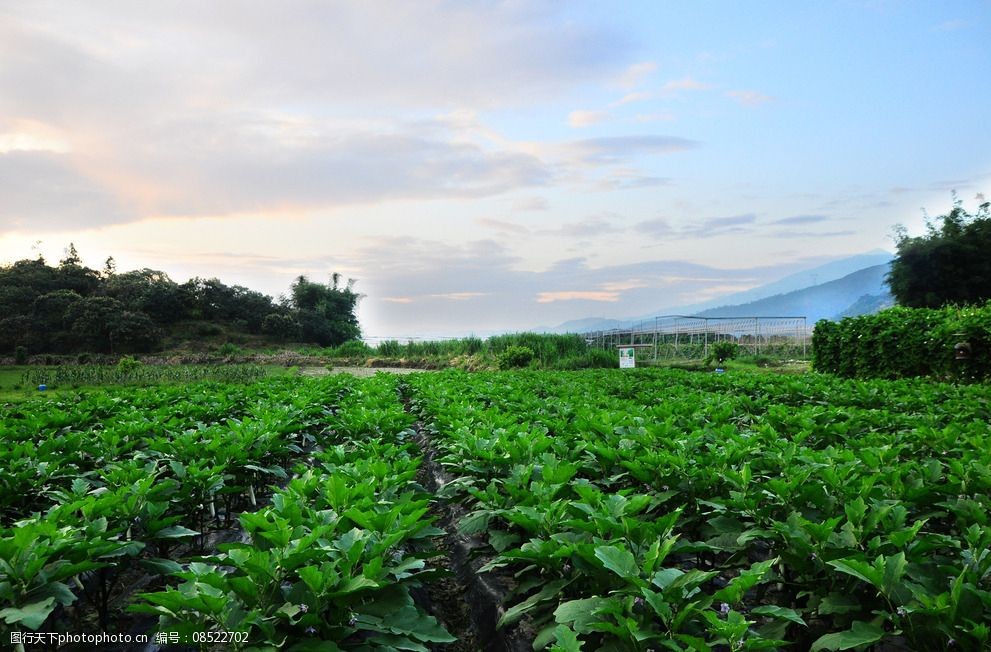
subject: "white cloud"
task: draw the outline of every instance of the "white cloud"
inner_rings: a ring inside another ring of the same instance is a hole
[[[538,293],[537,298],[537,303],[549,303],[557,301],[570,301],[579,300],[601,302],[615,302],[619,301],[619,293],[612,291],[547,291]]]
[[[632,92],[626,94],[618,100],[611,103],[610,106],[617,107],[632,103],[640,102],[648,100],[654,96],[650,93],[644,92]]]
[[[681,79],[673,80],[667,82],[662,86],[660,91],[662,95],[675,95],[682,91],[698,91],[707,90],[713,88],[710,84],[698,81],[690,77],[686,77]]]
[[[545,198],[537,196],[527,197],[518,199],[513,202],[513,210],[522,212],[527,211],[544,211],[548,210],[550,206],[548,202]]]
[[[645,61],[629,66],[617,80],[616,83],[619,87],[626,89],[631,89],[637,86],[644,78],[657,69],[657,62],[649,61]]]
[[[731,90],[726,92],[726,96],[734,100],[743,106],[754,107],[764,104],[773,100],[773,97],[763,94],[753,90]]]
[[[569,113],[567,122],[570,127],[575,128],[583,128],[592,126],[601,123],[609,118],[609,113],[604,111],[576,110]]]
[[[635,120],[642,123],[664,121],[673,121],[675,118],[674,114],[666,112],[659,112],[661,113],[639,114],[635,115]]]

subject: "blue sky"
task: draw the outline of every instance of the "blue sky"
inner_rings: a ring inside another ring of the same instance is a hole
[[[953,190],[972,209],[991,188],[991,131],[986,126],[991,62],[991,3],[985,2],[627,2],[209,3],[192,12],[184,2],[0,3],[0,263],[42,254],[56,261],[70,240],[93,267],[112,254],[121,269],[152,266],[180,281],[197,274],[280,294],[298,273],[320,280],[337,270],[358,280],[364,331],[370,336],[439,335],[521,329],[589,316],[622,317],[718,298],[836,258],[892,246],[890,231],[896,223],[921,232],[923,207],[935,216],[949,208]]]

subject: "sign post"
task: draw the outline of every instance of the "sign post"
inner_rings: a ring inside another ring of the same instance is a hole
[[[635,348],[631,347],[619,347],[619,365],[621,369],[631,368],[635,368]]]

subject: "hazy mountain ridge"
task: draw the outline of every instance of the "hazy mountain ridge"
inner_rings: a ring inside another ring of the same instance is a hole
[[[724,306],[699,312],[698,316],[727,317],[760,316],[805,316],[810,325],[821,319],[836,319],[842,316],[851,316],[859,302],[865,312],[885,303],[883,299],[873,301],[861,300],[865,297],[880,297],[889,296],[884,280],[889,270],[888,263],[860,270],[836,280],[751,302],[730,306]]]
[[[821,319],[833,319],[871,313],[894,304],[885,282],[893,255],[880,249],[865,254],[851,257],[792,274],[778,281],[746,291],[726,296],[717,301],[660,310],[650,314],[626,319],[602,318],[587,318],[567,321],[553,328],[545,329],[550,332],[580,332],[625,328],[662,314],[678,314],[708,316],[805,316],[810,325]]]

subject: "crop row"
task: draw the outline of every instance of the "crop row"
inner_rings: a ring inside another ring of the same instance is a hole
[[[450,373],[409,378],[416,409],[428,426],[442,463],[458,479],[448,490],[472,509],[460,525],[464,533],[482,536],[491,548],[486,570],[515,579],[501,624],[506,627],[525,617],[538,632],[534,648],[626,650],[671,649],[766,649],[792,644],[800,649],[847,649],[879,642],[914,649],[986,649],[991,623],[991,459],[991,404],[987,389],[902,381],[853,382],[819,377],[721,376],[658,370],[625,374],[615,372],[479,374]]]
[[[62,365],[47,367],[33,367],[22,373],[21,384],[28,387],[45,385],[50,388],[65,387],[120,385],[143,385],[161,383],[189,383],[209,380],[228,383],[244,383],[257,381],[266,375],[266,369],[259,365],[147,365],[136,363],[113,365]]]
[[[131,601],[132,618],[159,617],[158,630],[184,633],[213,630],[245,632],[250,644],[323,649],[426,649],[425,642],[452,640],[443,628],[413,604],[409,589],[434,572],[426,569],[430,539],[436,532],[426,514],[428,501],[414,482],[419,460],[407,439],[410,417],[403,411],[392,379],[274,379],[248,386],[210,384],[95,393],[70,403],[23,403],[2,413],[5,445],[0,451],[3,519],[0,542],[0,628],[80,631],[117,628],[127,620],[115,606]]]

